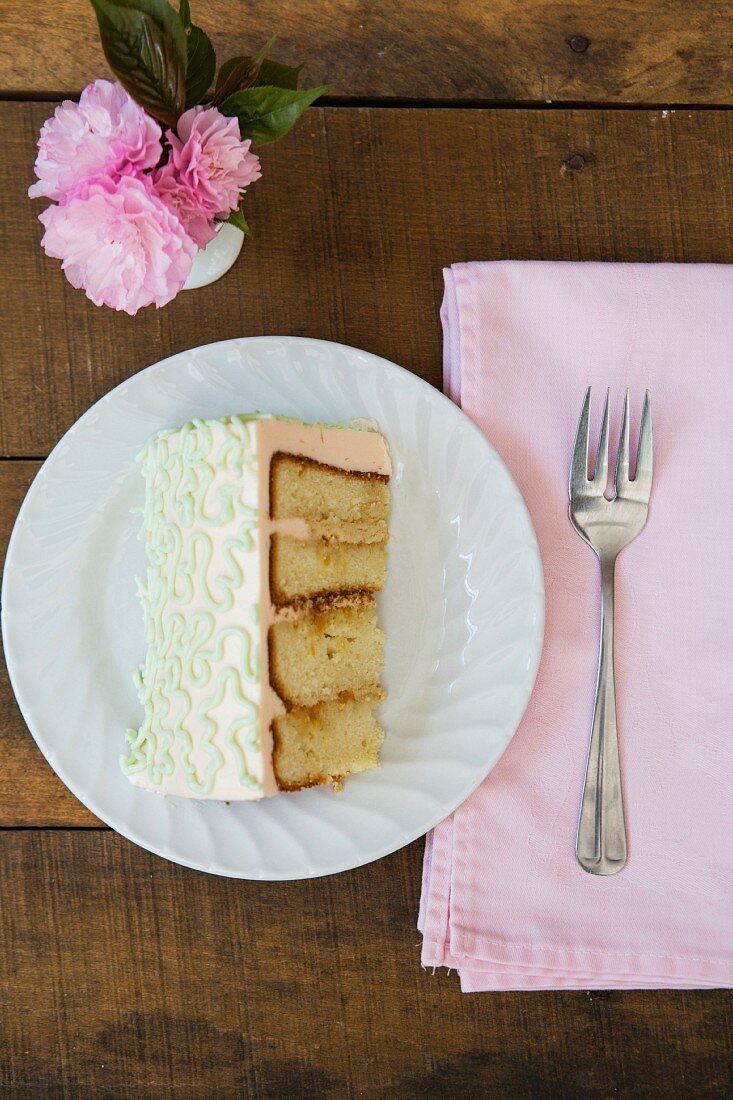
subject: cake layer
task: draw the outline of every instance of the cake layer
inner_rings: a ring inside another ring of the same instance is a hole
[[[307,522],[311,538],[354,543],[371,543],[386,542],[388,531],[389,499],[388,478],[384,475],[349,472],[295,456],[280,453],[273,456],[270,478],[270,501],[271,515],[274,520],[301,519]]]
[[[323,541],[305,541],[286,535],[274,535],[272,539],[270,561],[270,588],[274,605],[280,606],[327,595],[331,593],[374,592],[382,588],[386,577],[387,558],[385,545],[380,543],[355,544]]]
[[[366,596],[350,605],[308,612],[295,620],[278,622],[271,627],[269,636],[270,680],[278,695],[289,708],[310,707],[320,702],[334,700],[347,691],[357,698],[373,695],[378,691],[381,672],[384,636],[377,624],[373,597]]]
[[[278,786],[285,791],[328,783],[338,784],[345,776],[375,768],[379,763],[379,752],[385,735],[371,712],[376,699],[362,701],[348,700],[326,703],[309,710],[296,710],[275,719],[273,723],[273,762]]]

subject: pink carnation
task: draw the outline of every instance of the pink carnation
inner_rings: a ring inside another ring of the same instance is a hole
[[[129,95],[121,85],[100,79],[87,86],[82,93],[78,105],[67,99],[58,106],[53,116],[44,123],[38,143],[39,152],[35,165],[35,171],[39,181],[28,190],[31,198],[46,196],[59,202],[78,191],[86,182],[101,176],[116,180],[123,175],[140,173],[157,165],[162,152],[160,127]]]
[[[155,189],[162,199],[180,219],[190,237],[194,240],[198,247],[202,248],[216,236],[215,219],[199,205],[197,198],[180,180],[173,165],[169,162],[155,174]]]
[[[215,107],[196,106],[185,112],[178,121],[177,134],[168,130],[166,135],[171,147],[170,160],[156,173],[155,180],[158,191],[179,213],[189,233],[201,246],[214,236],[214,218],[224,218],[238,207],[242,191],[261,176],[259,158],[250,151],[251,141],[241,139],[238,119],[224,115]]]
[[[48,255],[60,259],[68,280],[77,288],[83,287],[92,302],[134,315],[140,308],[153,303],[159,308],[169,302],[181,289],[190,271],[196,247],[177,217],[155,192],[147,177],[124,176],[117,181],[100,180],[90,183],[62,205],[48,207],[39,217],[46,230],[41,244]]]

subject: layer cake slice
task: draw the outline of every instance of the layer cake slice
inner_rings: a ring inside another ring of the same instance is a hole
[[[122,767],[134,784],[165,794],[228,800],[251,799],[328,782],[338,785],[346,775],[377,766],[383,733],[372,712],[383,696],[381,681],[383,635],[377,623],[375,597],[386,577],[391,465],[387,443],[372,424],[320,425],[256,414],[195,421],[152,437],[139,458],[146,489],[142,529],[148,560],[147,576],[139,582],[148,650],[136,680],[145,716],[139,729],[130,731]]]

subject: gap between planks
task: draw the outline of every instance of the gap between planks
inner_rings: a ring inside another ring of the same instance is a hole
[[[630,103],[589,99],[549,100],[506,100],[481,99],[401,97],[354,97],[325,95],[316,100],[316,106],[343,109],[369,109],[494,110],[498,111],[535,110],[654,111],[733,111],[733,104],[665,101],[639,101]],[[60,102],[65,99],[77,100],[81,91],[46,90],[42,91],[6,91],[0,91],[0,102],[34,103],[39,102]]]

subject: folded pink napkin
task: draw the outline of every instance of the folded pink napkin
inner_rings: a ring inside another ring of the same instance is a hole
[[[423,965],[457,967],[464,991],[561,988],[721,987],[733,985],[733,515],[728,489],[733,469],[733,266],[499,262],[458,264],[444,272],[445,390],[485,432],[515,477],[534,521],[544,566],[547,597],[545,646],[535,691],[519,729],[498,765],[474,794],[427,839],[420,921]],[[594,386],[596,437],[605,387],[611,386],[617,439],[623,391],[630,386],[635,437],[645,388],[652,392],[655,479],[647,528],[618,560],[616,601],[616,680],[629,855],[625,870],[610,878],[587,875],[574,860],[575,834],[592,713],[599,634],[600,592],[597,561],[567,519],[567,470],[586,386]]]

